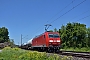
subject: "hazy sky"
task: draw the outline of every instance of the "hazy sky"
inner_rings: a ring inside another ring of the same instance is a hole
[[[8,28],[9,32],[10,39],[14,39],[15,43],[16,44],[20,44],[21,34],[24,36],[22,36],[23,38],[23,43],[25,43],[29,40],[37,35],[38,35],[44,32],[45,30],[44,31],[45,26],[43,25],[47,24],[51,24],[52,25],[49,29],[49,30],[53,30],[55,28],[59,29],[61,26],[67,24],[69,22],[76,22],[83,23],[87,25],[87,27],[90,27],[90,0],[0,0],[0,27],[1,27],[5,26],[4,27]]]

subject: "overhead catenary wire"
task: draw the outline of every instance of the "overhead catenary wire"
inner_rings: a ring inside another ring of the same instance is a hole
[[[50,22],[50,24],[54,22],[60,18],[68,13],[80,5],[86,1],[87,0],[84,0],[78,4],[77,5],[72,7],[71,9],[67,11],[63,14],[54,20]],[[69,6],[71,3],[69,4],[60,11],[59,13]],[[42,29],[38,28],[39,29],[41,29],[35,32],[36,33]],[[57,13],[56,15],[51,18],[51,19],[57,15],[59,14]],[[50,21],[49,19],[46,23]],[[74,1],[76,0],[73,0],[72,4]],[[40,25],[40,27],[41,27],[41,26]]]
[[[57,20],[63,16],[68,13],[72,10],[80,5],[86,1],[87,0],[84,0],[78,4],[66,12],[59,17],[52,21],[50,24]],[[72,3],[72,2],[69,4],[64,8],[59,12],[63,11],[63,9],[64,9]],[[56,16],[58,13],[55,15]],[[75,0],[73,0],[73,1],[74,1]],[[53,18],[53,17],[52,16],[52,18]],[[48,21],[47,20],[47,22],[48,22]]]

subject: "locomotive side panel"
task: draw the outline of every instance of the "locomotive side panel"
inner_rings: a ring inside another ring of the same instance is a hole
[[[39,47],[46,47],[46,41],[44,35],[40,35],[42,36],[38,37],[37,41],[38,40],[37,44],[38,46]]]
[[[46,47],[46,42],[45,35],[43,34],[39,36],[38,37],[33,39],[32,42],[32,47]]]

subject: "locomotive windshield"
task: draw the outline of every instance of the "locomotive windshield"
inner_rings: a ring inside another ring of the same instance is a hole
[[[57,34],[49,34],[49,38],[59,38],[59,35]]]

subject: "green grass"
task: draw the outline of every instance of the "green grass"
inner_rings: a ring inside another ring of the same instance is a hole
[[[84,48],[64,48],[60,50],[63,50],[68,51],[72,51],[83,52],[90,52],[90,48],[82,47]]]
[[[2,52],[0,52],[0,60],[69,60],[74,59],[70,56],[66,57],[68,56],[60,57],[60,56],[56,54],[52,55],[54,54],[48,55],[44,52],[42,52],[32,51],[34,52],[30,51],[24,50],[17,48],[13,48],[7,47],[3,49],[2,48]]]

